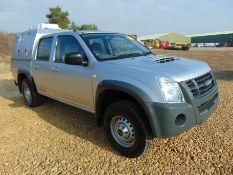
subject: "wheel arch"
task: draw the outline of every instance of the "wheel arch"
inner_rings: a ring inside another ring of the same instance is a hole
[[[126,99],[127,100],[131,100],[135,102],[141,108],[143,113],[145,117],[143,117],[144,122],[148,125],[148,131],[151,136],[155,135],[153,127],[153,123],[150,115],[149,114],[146,104],[146,102],[151,101],[150,97],[141,89],[131,84],[124,82],[112,80],[105,80],[98,84],[95,99],[95,113],[98,124],[101,125],[103,124],[103,120],[104,112],[109,105],[118,100]]]
[[[33,78],[29,72],[30,71],[28,71],[24,69],[19,69],[17,72],[17,82],[20,93],[22,93],[21,84],[23,80],[23,79],[27,79],[32,87],[36,89],[36,88]]]

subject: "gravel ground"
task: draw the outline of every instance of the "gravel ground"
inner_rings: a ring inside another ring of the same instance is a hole
[[[149,151],[144,155],[136,159],[130,159],[122,157],[115,152],[110,146],[104,133],[103,127],[97,127],[94,118],[91,114],[85,112],[52,100],[49,100],[41,106],[36,108],[31,109],[25,106],[22,99],[13,83],[9,65],[0,61],[0,156],[0,174],[233,174],[233,95],[232,91],[233,85],[233,77],[232,68],[228,64],[232,65],[233,52],[227,53],[224,52],[225,58],[230,63],[222,63],[218,56],[219,53],[203,53],[192,51],[185,52],[171,51],[173,52],[158,51],[164,54],[173,54],[185,56],[190,56],[194,58],[201,56],[214,67],[217,73],[220,93],[220,103],[216,112],[203,124],[195,127],[179,136],[167,139],[155,139],[151,141]]]

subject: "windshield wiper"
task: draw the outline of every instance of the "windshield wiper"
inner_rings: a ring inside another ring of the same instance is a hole
[[[134,57],[145,56],[150,54],[154,54],[151,52],[147,52],[143,53],[132,53],[124,54],[117,56],[113,57],[112,59],[120,59]]]
[[[126,54],[123,54],[116,57],[117,58],[122,58],[129,57],[133,57],[142,56],[142,54],[138,53],[130,53]]]
[[[152,52],[146,52],[141,55],[143,56],[147,56],[145,55],[154,54]]]

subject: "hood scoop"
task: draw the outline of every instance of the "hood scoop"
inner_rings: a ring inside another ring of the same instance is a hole
[[[164,63],[171,62],[176,60],[176,58],[172,57],[164,57],[166,58],[161,58],[156,60],[155,62],[160,63]]]

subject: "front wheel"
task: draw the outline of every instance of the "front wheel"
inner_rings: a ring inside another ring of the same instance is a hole
[[[108,138],[112,146],[121,154],[127,157],[137,157],[144,153],[147,148],[148,144],[148,140],[146,138],[146,130],[144,126],[144,123],[142,119],[142,113],[137,105],[130,101],[119,101],[110,105],[105,112],[104,120],[105,130]]]

